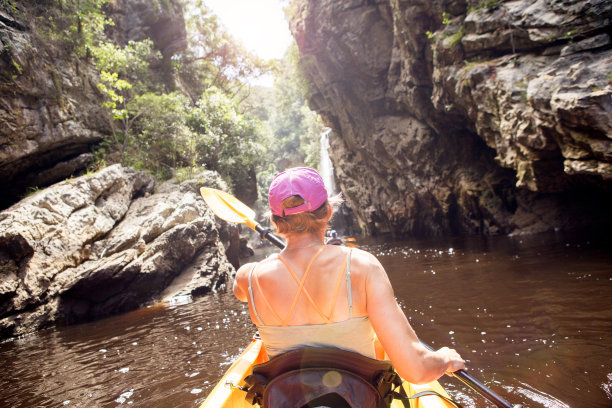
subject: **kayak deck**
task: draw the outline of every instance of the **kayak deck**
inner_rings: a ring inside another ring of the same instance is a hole
[[[200,408],[247,408],[254,407],[245,400],[245,392],[229,384],[243,386],[245,377],[250,374],[253,366],[264,362],[268,360],[263,343],[260,339],[254,339],[234,362],[213,389],[206,399],[200,406]],[[428,395],[410,401],[411,408],[453,408],[454,405],[434,395]],[[438,393],[445,397],[449,397],[443,387],[436,381],[430,383],[421,385],[417,385],[404,382],[402,385],[408,397],[420,392],[430,390]],[[404,408],[404,403],[400,400],[394,400],[391,405],[392,408]]]

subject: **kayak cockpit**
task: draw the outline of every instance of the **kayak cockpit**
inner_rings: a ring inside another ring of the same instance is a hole
[[[247,399],[247,393],[250,388],[253,392],[253,383],[248,384],[247,377],[252,376],[254,367],[261,364],[264,369],[256,368],[256,375],[258,370],[262,373],[266,381],[275,378],[278,374],[289,376],[293,375],[292,381],[296,381],[295,367],[296,361],[304,357],[310,357],[311,362],[306,365],[311,368],[318,363],[312,360],[313,355],[323,363],[318,365],[328,366],[337,364],[330,364],[331,354],[315,350],[307,354],[300,349],[296,350],[291,361],[287,360],[283,362],[277,358],[270,360],[261,339],[255,338],[234,362],[213,389],[200,408],[247,408],[260,405],[253,405]],[[418,408],[443,408],[456,407],[442,386],[436,381],[428,384],[418,385],[408,383],[396,377],[400,380],[394,386],[396,394],[388,399],[384,406],[389,406],[395,408],[405,407]],[[337,367],[331,371],[335,371],[341,375],[329,374],[325,380],[330,388],[334,389],[333,385],[342,382],[343,375],[348,376],[360,363],[368,365],[359,358],[352,370],[345,370],[346,366],[340,363],[341,368]],[[384,361],[379,361],[379,366],[375,359],[373,368],[367,369],[361,368],[362,373],[367,372],[373,373],[385,371],[390,365],[386,366]],[[335,392],[323,392],[319,397],[330,398],[338,398],[333,394],[342,395]],[[409,406],[406,398],[418,396],[411,400]],[[326,376],[320,372],[316,375],[320,378]],[[281,394],[272,394],[268,396],[273,398]],[[264,390],[260,390],[262,399]]]

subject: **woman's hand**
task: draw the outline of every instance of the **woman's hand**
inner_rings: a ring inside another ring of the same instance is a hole
[[[447,375],[452,375],[452,373],[456,371],[465,369],[465,362],[456,350],[446,347],[442,347],[436,352],[443,356],[445,362],[446,362],[447,366],[445,371]]]

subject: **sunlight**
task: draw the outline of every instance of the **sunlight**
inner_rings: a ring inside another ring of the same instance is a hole
[[[293,40],[291,35],[279,0],[205,0],[205,4],[217,15],[230,34],[243,43],[246,48],[264,59],[276,59],[281,58]]]

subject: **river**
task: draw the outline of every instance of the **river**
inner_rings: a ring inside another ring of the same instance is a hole
[[[387,270],[399,301],[420,337],[434,346],[453,345],[468,361],[469,372],[512,403],[523,403],[525,407],[611,407],[612,402],[612,250],[609,239],[552,233],[511,237],[506,236],[388,242],[379,240],[360,241],[359,246],[376,254]],[[118,316],[90,323],[51,329],[0,344],[0,407],[197,407],[249,340],[254,332],[244,305],[236,301],[227,290],[195,301],[156,305]],[[457,381],[448,377],[441,380],[452,396],[469,407],[488,407],[493,406]]]

